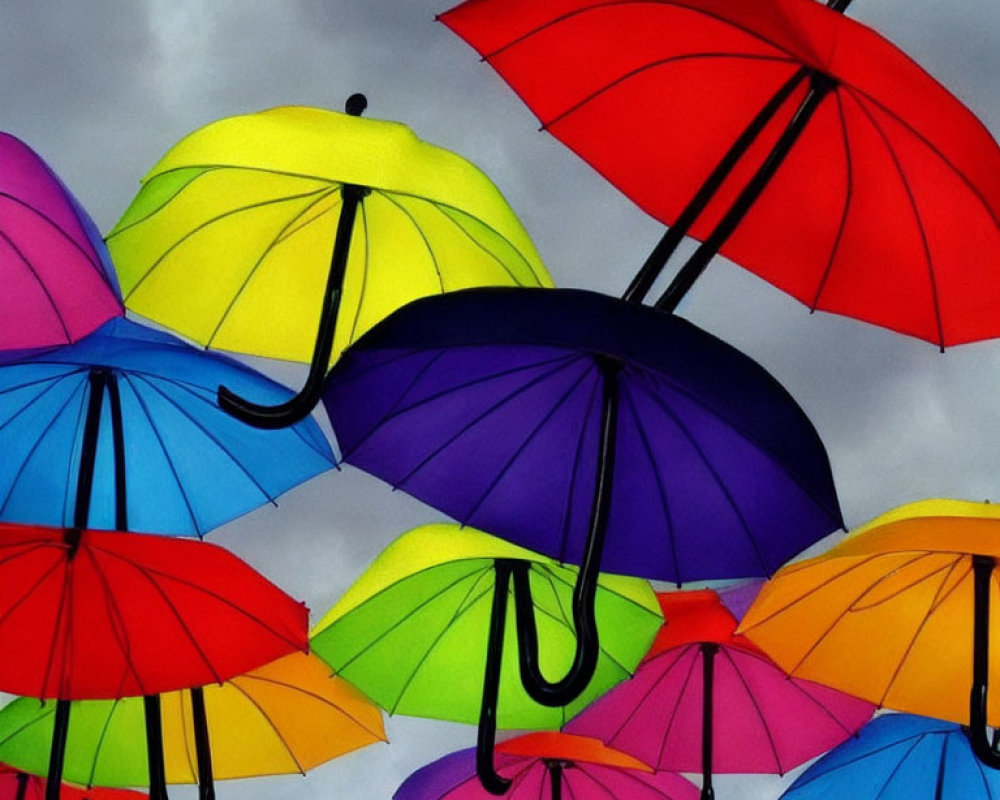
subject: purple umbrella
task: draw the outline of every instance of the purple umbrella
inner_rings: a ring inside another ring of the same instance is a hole
[[[31,350],[70,344],[87,335],[109,319],[124,314],[107,251],[93,222],[61,181],[34,151],[14,136],[0,132],[0,287],[0,351]]]
[[[530,613],[518,615],[522,670],[527,691],[539,702],[561,706],[589,675],[594,640],[592,601],[597,569],[674,582],[768,575],[789,558],[842,525],[828,460],[816,430],[786,391],[759,364],[681,318],[586,290],[471,289],[418,301],[397,311],[351,346],[329,376],[323,398],[346,460],[458,519],[545,555],[583,566],[574,601],[574,619],[581,645],[572,672],[557,684],[546,684],[539,673]],[[518,609],[530,610],[529,601],[517,595]],[[515,586],[527,584],[515,571]]]

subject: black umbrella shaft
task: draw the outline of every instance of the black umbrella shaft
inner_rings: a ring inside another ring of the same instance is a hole
[[[548,761],[547,767],[550,778],[551,792],[550,796],[552,800],[562,800],[562,786],[563,764],[557,761]]]
[[[192,721],[194,730],[198,770],[199,792],[199,800],[215,800],[213,768],[206,710],[203,691],[202,687],[193,687],[189,692],[192,711]]]
[[[109,373],[107,369],[95,368],[88,373],[89,393],[83,432],[74,511],[73,526],[79,531],[87,527],[91,502],[104,393],[109,379]]]
[[[16,777],[17,787],[15,800],[25,800],[27,787],[29,779],[29,775],[23,772],[19,772]]]
[[[45,792],[45,800],[59,800],[61,787],[66,743],[70,718],[71,706],[70,701],[59,699],[56,705],[53,734]]]
[[[275,429],[291,426],[308,416],[319,401],[331,355],[357,208],[361,201],[370,191],[368,187],[344,183],[341,187],[341,208],[331,258],[331,263],[321,309],[321,313],[308,376],[303,388],[290,400],[275,406],[262,406],[244,399],[224,386],[218,388],[218,401],[223,410],[247,424],[264,429]],[[350,115],[359,116],[367,106],[365,95],[355,94],[348,98],[345,109]]]
[[[810,90],[791,121],[774,146],[761,166],[714,229],[680,270],[659,300],[655,304],[658,309],[671,313],[746,215],[785,159],[819,106],[834,86],[833,80],[820,73],[812,73]]]
[[[160,695],[144,695],[143,701],[146,741],[150,800],[167,800],[163,741],[162,734],[162,720]]]
[[[966,731],[973,751],[980,761],[994,769],[1000,769],[1000,755],[995,742],[990,740],[987,716],[989,672],[989,654],[991,589],[994,561],[992,557],[976,555],[972,558],[974,583],[972,684],[970,695],[969,727]]]
[[[701,800],[713,800],[715,795],[712,783],[713,763],[714,691],[714,661],[719,646],[714,643],[702,643],[700,647],[703,667],[703,704],[702,727],[702,781]]]
[[[574,589],[572,607],[576,644],[573,663],[565,676],[556,682],[548,682],[541,673],[537,631],[530,589],[529,564],[515,560],[514,578],[520,674],[523,686],[530,697],[540,704],[552,707],[564,706],[576,699],[586,688],[594,674],[600,655],[600,645],[594,606],[611,505],[618,414],[619,376],[623,365],[617,360],[602,355],[595,358],[602,389],[602,401],[594,495],[584,556]]]
[[[512,564],[508,559],[497,559],[494,564],[495,580],[483,683],[483,692],[477,736],[476,769],[481,784],[490,794],[503,795],[512,783],[496,774],[493,762],[493,751],[495,743],[497,708],[502,661],[508,590]]]
[[[677,247],[735,166],[792,93],[809,75],[807,68],[800,68],[767,102],[733,144],[663,236],[632,281],[623,296],[624,300],[637,303],[642,302]]]

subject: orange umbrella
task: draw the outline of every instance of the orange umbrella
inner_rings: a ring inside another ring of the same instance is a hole
[[[1000,660],[990,665],[989,650],[1000,645],[1000,626],[989,627],[989,606],[1000,591],[993,567],[1000,554],[1000,506],[954,500],[927,500],[892,510],[851,534],[844,542],[818,557],[784,567],[765,587],[745,616],[741,630],[789,673],[835,687],[886,707],[968,724],[976,755],[991,766],[1000,767],[1000,752],[993,749],[986,735],[986,724],[1000,725],[1000,700],[986,697],[989,680],[1000,680]]]

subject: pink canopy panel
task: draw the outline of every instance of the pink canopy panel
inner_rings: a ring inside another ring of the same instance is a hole
[[[16,137],[0,132],[0,361],[6,351],[31,350],[73,343],[111,318],[124,314],[109,255],[93,222],[66,187],[38,155]]]

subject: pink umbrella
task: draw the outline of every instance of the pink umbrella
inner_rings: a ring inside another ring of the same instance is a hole
[[[713,590],[658,594],[665,621],[651,649],[631,680],[619,685],[568,723],[565,730],[597,738],[658,768],[703,773],[702,799],[713,797],[711,773],[782,773],[846,740],[872,716],[874,705],[826,687],[788,676],[750,641],[735,633],[737,621]]]
[[[106,249],[94,223],[62,182],[36,153],[14,136],[0,132],[0,305],[0,352],[58,346],[76,342],[110,319],[123,313],[113,269]]]
[[[571,800],[605,800],[609,798],[627,798],[631,800],[696,800],[698,793],[696,787],[684,778],[671,772],[654,772],[651,767],[625,754],[603,745],[595,739],[556,732],[542,732],[510,739],[497,746],[497,765],[499,773],[513,782],[504,796],[510,800],[561,800],[563,787]],[[393,800],[484,800],[492,795],[480,785],[475,768],[475,747],[450,754],[420,769],[408,777],[393,796]]]

